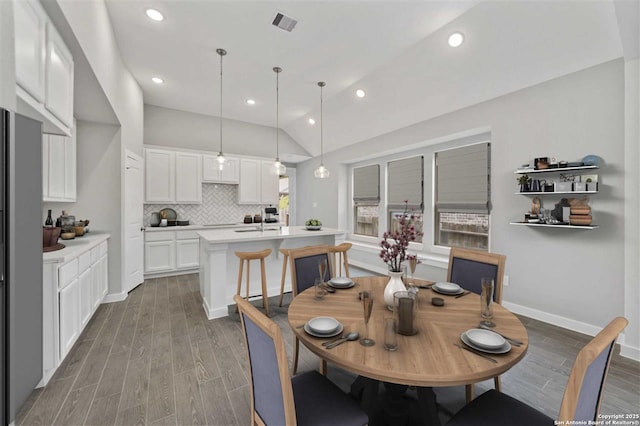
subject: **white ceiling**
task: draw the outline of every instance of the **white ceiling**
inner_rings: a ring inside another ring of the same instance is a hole
[[[229,51],[224,61],[223,116],[257,124],[275,126],[275,65],[284,68],[280,78],[280,126],[313,155],[319,154],[319,123],[311,127],[306,121],[311,115],[319,122],[319,80],[326,81],[324,111],[325,152],[333,150],[445,113],[622,56],[622,47],[613,4],[610,0],[592,1],[302,1],[106,0],[124,62],[141,86],[147,104],[217,116],[219,112],[219,58],[214,49],[221,47]],[[300,20],[293,32],[287,33],[271,25],[276,10]],[[465,33],[465,43],[458,49],[449,48],[445,40],[454,30]],[[149,20],[144,13],[149,6],[160,10],[166,18],[160,23]],[[357,87],[367,90],[367,98],[357,99],[353,93]],[[152,75],[164,78],[166,84],[156,85],[150,81]],[[251,107],[244,102],[250,96],[258,103]]]

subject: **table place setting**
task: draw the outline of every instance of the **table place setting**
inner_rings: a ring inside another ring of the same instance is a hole
[[[322,316],[313,318],[306,322],[302,327],[306,333],[312,336],[320,338],[328,338],[337,336],[341,334],[344,327],[339,321],[331,317]]]
[[[347,277],[334,277],[327,282],[327,285],[335,289],[346,289],[351,288],[355,285],[354,281]]]
[[[444,295],[455,296],[461,296],[465,294],[465,290],[459,285],[455,283],[447,282],[437,282],[432,285],[431,289],[436,292]]]

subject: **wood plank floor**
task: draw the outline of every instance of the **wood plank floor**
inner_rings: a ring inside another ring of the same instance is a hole
[[[35,390],[18,415],[17,425],[126,425],[130,424],[195,425],[248,425],[250,406],[244,343],[237,315],[209,321],[202,310],[197,274],[148,280],[133,291],[124,302],[102,304],[46,388]],[[530,335],[530,348],[524,360],[502,377],[504,391],[555,418],[573,361],[578,351],[591,338],[526,318],[521,318]],[[616,355],[611,366],[601,412],[605,414],[632,414],[640,412],[640,364]],[[445,421],[464,404],[464,388],[437,389],[441,420]],[[287,323],[287,308],[277,308],[277,297],[272,297],[270,304],[272,318],[282,329],[291,356],[293,335]],[[346,391],[355,376],[330,364],[329,377]],[[318,359],[301,346],[300,371],[317,369]],[[493,386],[491,381],[476,385],[477,394]]]

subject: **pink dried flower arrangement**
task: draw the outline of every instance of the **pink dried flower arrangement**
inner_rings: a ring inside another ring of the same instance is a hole
[[[404,200],[405,208],[403,213],[398,220],[399,228],[391,232],[385,231],[383,235],[383,239],[380,243],[381,248],[380,257],[388,266],[390,271],[395,272],[401,272],[401,266],[403,261],[410,259],[411,255],[407,255],[406,252],[410,242],[416,240],[418,236],[424,235],[422,232],[417,231],[413,223],[416,217],[408,208],[408,200]]]

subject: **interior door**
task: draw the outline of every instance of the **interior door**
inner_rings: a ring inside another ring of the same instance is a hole
[[[128,292],[143,282],[144,278],[143,267],[143,254],[144,250],[143,243],[143,217],[144,163],[142,158],[127,150],[126,150],[124,188],[125,196],[125,209],[124,213],[125,227],[125,254],[124,258],[125,268],[125,285],[124,291]]]

